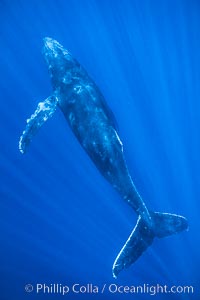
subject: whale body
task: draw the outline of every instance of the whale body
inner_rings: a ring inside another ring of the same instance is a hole
[[[50,38],[44,38],[43,54],[49,69],[53,91],[51,95],[42,102],[39,103],[37,109],[27,122],[26,128],[20,139],[19,148],[22,153],[25,153],[28,146],[33,137],[41,126],[52,116],[58,106],[61,109],[70,127],[82,146],[101,173],[119,193],[124,200],[131,206],[138,216],[137,222],[128,239],[115,259],[112,270],[113,275],[116,279],[120,271],[134,263],[141,255],[152,243],[155,237],[160,238],[170,235],[175,234],[188,228],[188,223],[185,217],[173,214],[156,212],[149,211],[135,187],[128,170],[124,156],[122,144],[114,116],[97,86],[77,60],[60,44],[57,41]]]

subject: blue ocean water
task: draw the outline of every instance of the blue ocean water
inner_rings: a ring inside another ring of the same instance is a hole
[[[0,115],[0,170],[1,174],[0,193],[0,222],[1,228],[0,266],[1,273],[0,300],[47,299],[150,299],[199,299],[200,260],[199,181],[200,83],[200,1],[172,0],[157,1],[121,0],[0,0],[0,71]],[[113,279],[111,269],[114,260],[136,223],[136,215],[98,172],[71,132],[61,112],[57,110],[53,118],[46,123],[34,139],[27,154],[22,156],[18,150],[19,138],[25,127],[25,121],[34,111],[38,103],[50,95],[51,87],[47,67],[41,54],[42,40],[46,36],[54,38],[64,45],[85,68],[100,88],[117,119],[126,159],[135,184],[148,207],[155,211],[177,213],[187,217],[190,225],[189,231],[154,242],[135,264],[120,274],[117,280]],[[194,294],[160,294],[155,296],[148,294],[93,293],[47,294],[36,294],[35,287],[37,283],[49,285],[55,283],[71,286],[75,283],[82,285],[90,283],[101,287],[113,283],[120,286],[143,285],[161,285],[194,286]],[[24,288],[26,284],[33,284],[34,292],[27,293]]]

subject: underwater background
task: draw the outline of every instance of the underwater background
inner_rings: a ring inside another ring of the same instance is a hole
[[[0,175],[0,271],[0,300],[47,299],[145,299],[199,299],[200,267],[200,222],[199,218],[200,204],[200,158],[200,2],[181,0],[46,0],[0,0]],[[43,100],[51,94],[50,78],[41,51],[46,36],[56,39],[83,65],[102,91],[118,122],[120,136],[123,142],[126,160],[135,184],[148,208],[154,211],[175,213],[188,217],[189,230],[177,235],[155,240],[151,247],[129,268],[120,273],[117,279],[112,278],[112,265],[117,255],[136,223],[136,215],[99,173],[74,136],[59,109],[34,138],[27,154],[21,155],[18,149],[19,138],[25,127],[26,121],[35,110],[38,102]],[[71,285],[75,283],[82,285],[89,283],[100,286],[113,283],[125,286],[149,284],[193,286],[194,294],[118,294],[107,293],[103,294],[45,294],[25,291],[25,284],[31,284],[35,287],[36,283]]]

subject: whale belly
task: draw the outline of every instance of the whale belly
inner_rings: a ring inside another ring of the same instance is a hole
[[[83,148],[88,154],[104,177],[120,192],[124,195],[122,184],[125,179],[127,185],[131,187],[132,184],[130,180],[123,153],[123,146],[116,130],[113,125],[113,121],[108,114],[101,95],[94,89],[83,86],[79,86],[79,93],[77,93],[77,89],[73,92],[67,100],[61,100],[59,104],[70,126]]]

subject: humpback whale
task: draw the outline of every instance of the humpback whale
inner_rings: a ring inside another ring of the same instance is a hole
[[[30,142],[39,129],[54,113],[58,106],[61,110],[68,123],[81,145],[104,177],[114,187],[127,204],[129,204],[138,216],[136,224],[124,245],[115,260],[112,269],[112,275],[116,278],[121,271],[133,264],[152,243],[155,238],[162,238],[182,231],[188,229],[188,223],[186,218],[182,216],[168,213],[154,212],[148,209],[136,188],[133,182],[124,157],[123,146],[115,120],[114,116],[98,87],[85,70],[79,63],[65,48],[54,39],[46,37],[44,41],[43,54],[49,70],[53,90],[50,96],[42,102],[39,103],[35,112],[27,121],[27,125],[19,141],[19,149],[21,153],[25,153]]]

